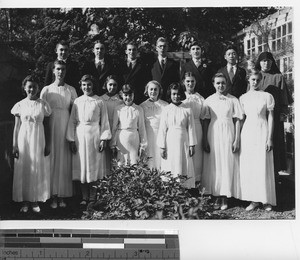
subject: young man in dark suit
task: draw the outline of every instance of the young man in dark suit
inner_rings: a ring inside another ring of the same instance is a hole
[[[227,65],[219,70],[218,72],[223,73],[226,78],[227,85],[227,89],[228,93],[238,98],[247,91],[247,84],[246,73],[245,69],[242,68],[238,66],[238,56],[236,47],[232,45],[227,46],[227,47],[225,51],[224,57],[227,62]]]
[[[207,98],[207,97],[215,92],[215,88],[213,87],[212,80],[214,73],[210,65],[203,56],[204,52],[204,48],[197,42],[195,41],[191,43],[190,48],[189,54],[191,55],[191,60],[188,61],[182,65],[181,72],[181,79],[183,79],[186,72],[191,72],[195,75],[196,83],[195,89],[199,94],[205,98]]]
[[[56,46],[56,50],[55,51],[57,55],[57,60],[61,60],[65,62],[66,64],[66,68],[65,83],[69,85],[70,85],[76,89],[77,94],[80,94],[79,79],[80,81],[79,68],[78,63],[72,60],[69,56],[69,44],[67,41],[61,40],[63,41],[58,42]],[[45,77],[44,86],[50,85],[54,80],[53,69],[54,61],[47,64]]]
[[[132,41],[126,45],[126,49],[125,51],[126,55],[126,59],[121,61],[118,67],[118,77],[120,78],[119,83],[120,87],[124,84],[129,84],[133,86],[135,95],[134,96],[134,103],[138,104],[142,103],[146,98],[144,94],[145,86],[151,79],[150,68],[143,62],[141,58],[138,57],[138,51],[136,46]]]
[[[86,61],[83,66],[81,73],[82,76],[86,74],[89,74],[96,78],[97,84],[97,85],[95,89],[95,94],[100,95],[101,95],[106,91],[102,89],[104,88],[103,87],[107,77],[111,75],[116,74],[116,69],[112,59],[107,53],[106,55],[106,49],[104,43],[100,42],[101,41],[96,41],[93,48],[94,58],[92,61]]]
[[[180,78],[179,69],[179,63],[170,58],[167,57],[168,45],[168,43],[166,39],[162,37],[159,37],[156,43],[156,49],[158,56],[156,60],[153,64],[151,70],[152,80],[154,80],[158,81],[161,85],[163,90],[162,99],[166,101],[166,93],[168,88],[170,84],[175,82],[179,82]]]

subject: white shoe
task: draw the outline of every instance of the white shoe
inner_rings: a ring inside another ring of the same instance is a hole
[[[56,209],[58,205],[57,204],[57,200],[55,199],[53,199],[52,204],[51,202],[50,206],[52,209]]]
[[[62,198],[59,202],[59,207],[61,208],[65,208],[67,206],[63,199]]]
[[[269,204],[264,204],[264,210],[269,211],[273,210],[272,209],[272,206]]]
[[[246,211],[250,211],[253,210],[259,206],[259,203],[257,202],[252,202],[247,208],[246,206]]]
[[[21,207],[20,212],[25,213],[27,213],[29,209],[27,202],[26,204],[23,204],[22,209]]]
[[[228,209],[228,205],[227,198],[222,198],[222,202],[221,205],[220,210],[224,210]]]
[[[38,203],[32,203],[32,208],[33,212],[38,213],[41,211],[39,206]]]

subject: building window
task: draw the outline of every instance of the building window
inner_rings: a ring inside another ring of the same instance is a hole
[[[288,22],[290,23],[287,23],[277,27],[276,29],[272,29],[271,34],[271,41],[272,51],[278,51],[286,47],[287,43],[291,42],[292,40],[292,22]]]

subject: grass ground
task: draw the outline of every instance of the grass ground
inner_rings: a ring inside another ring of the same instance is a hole
[[[248,206],[249,202],[244,202],[233,198],[229,199],[229,209],[222,211],[218,210],[212,211],[212,216],[217,216],[216,219],[231,219],[244,220],[267,219],[295,219],[295,181],[282,177],[276,188],[277,190],[277,205],[272,211],[268,212],[261,207],[249,212],[245,211],[245,207]],[[83,215],[84,208],[79,207],[79,199],[73,198],[67,199],[68,207],[64,209],[58,209],[54,210],[49,207],[49,202],[44,203],[41,207],[41,212],[37,214],[30,211],[25,214],[19,212],[20,207],[20,203],[8,202],[0,204],[0,220],[79,220],[83,219]]]

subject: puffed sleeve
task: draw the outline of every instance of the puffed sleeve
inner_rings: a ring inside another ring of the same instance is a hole
[[[203,110],[202,119],[211,119],[211,117],[209,105],[209,101],[210,100],[206,99],[203,104],[203,108],[202,108]]]
[[[239,100],[241,107],[242,113],[245,114],[244,107],[244,94],[240,96]]]
[[[119,124],[119,112],[120,106],[118,106],[114,109],[113,116],[113,122],[111,128],[112,126],[112,132],[111,130],[112,138],[110,142],[110,146],[111,148],[116,147],[117,140],[117,136],[116,136]]]
[[[77,97],[77,94],[75,88],[74,87],[70,87],[71,95],[71,103],[72,105]]]
[[[68,123],[67,131],[66,135],[66,139],[69,141],[75,141],[76,132],[76,128],[79,120],[78,119],[78,108],[76,100],[75,100],[74,104],[73,104],[71,112]]]
[[[137,107],[139,115],[138,120],[138,130],[140,141],[140,149],[141,147],[144,151],[145,150],[148,144],[147,139],[147,137],[145,125],[144,112],[142,108],[138,106]]]
[[[11,110],[11,114],[13,114],[15,116],[20,116],[21,107],[20,102],[17,102],[13,107]]]
[[[267,94],[266,96],[267,110],[270,111],[274,110],[275,103],[274,99],[272,95],[268,93],[265,94]]]
[[[158,129],[157,143],[158,147],[162,148],[166,148],[166,137],[168,129],[167,114],[167,109],[165,108],[163,108],[160,119],[159,130]]]
[[[45,101],[47,101],[47,99],[48,87],[47,86],[43,88],[40,93],[40,98]]]
[[[189,146],[193,146],[197,144],[197,139],[196,135],[195,124],[194,120],[193,111],[189,108],[187,108],[188,122],[188,130],[189,142]]]
[[[50,106],[48,102],[44,100],[41,101],[43,102],[44,116],[46,116],[47,117],[51,115],[52,111]]]
[[[99,99],[98,102],[100,109],[101,116],[100,121],[100,140],[107,140],[111,139],[112,136],[110,128],[108,116],[107,109],[105,102]]]
[[[233,118],[237,118],[241,120],[243,119],[243,114],[241,106],[238,99],[235,97],[230,98],[232,99],[233,107],[233,112],[232,116]]]

